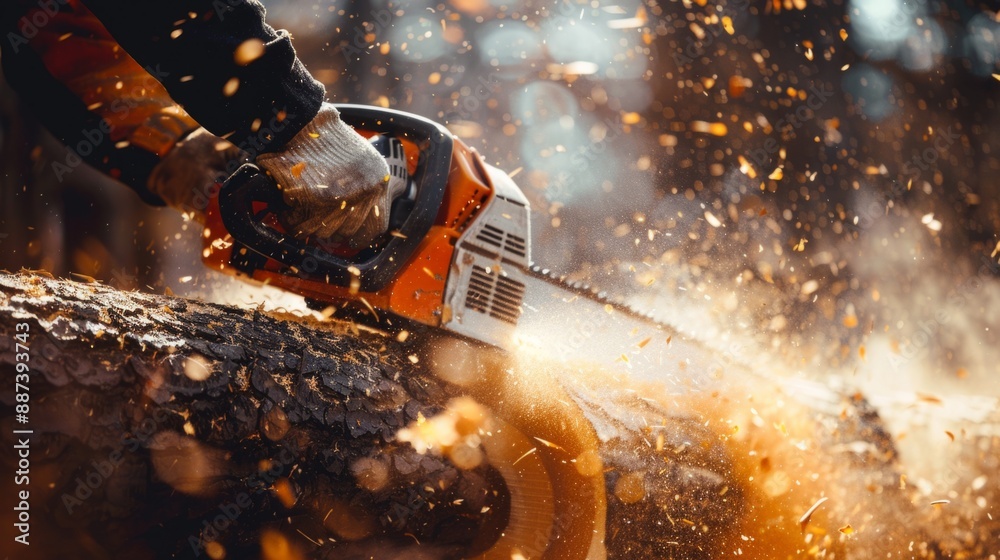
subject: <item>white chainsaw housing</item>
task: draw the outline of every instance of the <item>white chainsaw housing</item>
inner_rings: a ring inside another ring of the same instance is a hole
[[[445,290],[445,312],[442,318],[442,327],[458,334],[502,347],[508,345],[521,314],[526,282],[525,275],[531,261],[530,248],[529,202],[514,182],[503,172],[483,162],[495,193],[479,216],[458,239]]]

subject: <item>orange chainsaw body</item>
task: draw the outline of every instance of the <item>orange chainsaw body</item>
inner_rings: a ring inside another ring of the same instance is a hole
[[[405,265],[384,288],[371,292],[360,291],[356,286],[339,286],[320,277],[312,277],[271,258],[251,272],[244,272],[233,265],[234,250],[245,253],[251,249],[235,243],[222,221],[217,197],[211,197],[206,213],[203,260],[208,268],[231,274],[248,276],[254,280],[281,288],[314,300],[333,303],[359,302],[375,310],[388,310],[399,316],[430,326],[438,326],[450,313],[444,302],[444,289],[458,239],[469,224],[494,196],[494,190],[478,154],[456,138],[452,138],[453,145],[451,163],[442,203],[434,223]],[[412,174],[416,171],[421,150],[418,143],[402,137],[401,141],[407,156],[408,171]],[[366,138],[384,131],[356,128]],[[326,246],[331,253],[345,253],[344,249],[336,246]],[[392,230],[389,235],[403,235]],[[272,226],[277,229],[281,227],[272,221]]]

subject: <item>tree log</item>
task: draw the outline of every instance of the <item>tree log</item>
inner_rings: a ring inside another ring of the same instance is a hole
[[[419,555],[453,558],[496,536],[483,531],[497,524],[506,495],[489,465],[459,470],[450,461],[395,442],[396,431],[414,421],[437,414],[448,404],[449,392],[423,368],[410,363],[406,354],[375,335],[345,336],[346,330],[279,319],[257,312],[115,290],[100,285],[53,281],[36,276],[2,276],[0,297],[0,362],[13,373],[17,324],[28,324],[31,373],[30,394],[32,530],[30,552],[40,557],[188,557],[202,555],[208,542],[219,542],[231,559],[257,555],[260,545],[325,553],[395,556],[420,541]],[[4,415],[4,465],[14,465],[11,436],[15,417]],[[14,410],[14,373],[1,380],[5,414]],[[4,496],[14,494],[7,476]]]
[[[425,334],[404,342],[347,325],[133,292],[21,273],[0,275],[0,439],[4,497],[30,487],[30,546],[3,544],[19,557],[130,558],[217,557],[238,558],[467,558],[483,553],[509,528],[512,494],[497,458],[472,444],[466,453],[427,451],[399,434],[451,413],[458,434],[474,433],[477,412],[454,400],[466,394],[487,405],[498,421],[538,417],[519,424],[527,436],[565,453],[570,470],[593,471],[601,482],[596,490],[573,480],[580,504],[591,503],[607,516],[587,536],[565,531],[566,517],[581,513],[558,502],[552,530],[568,539],[602,539],[609,558],[759,558],[812,557],[822,552],[841,558],[885,557],[889,552],[918,558],[988,545],[995,524],[949,546],[949,531],[934,528],[934,514],[914,503],[914,489],[900,484],[901,465],[879,418],[862,398],[826,395],[835,414],[791,403],[780,386],[755,386],[749,380],[727,379],[725,392],[678,395],[595,372],[565,371],[556,366],[514,364],[495,352]],[[18,423],[15,364],[24,362],[16,335],[26,333],[30,367],[28,423]],[[18,469],[17,429],[30,429],[30,486],[8,475]],[[493,381],[467,385],[439,372],[442,360],[474,377]],[[525,558],[541,557],[545,539],[516,549]],[[9,532],[19,513],[4,505],[0,519]],[[534,369],[511,381],[512,367]],[[809,516],[802,515],[822,497],[829,499]]]

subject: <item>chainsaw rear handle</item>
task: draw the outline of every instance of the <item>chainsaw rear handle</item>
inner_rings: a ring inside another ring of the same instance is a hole
[[[409,140],[419,147],[418,165],[412,178],[416,185],[416,199],[410,204],[393,204],[389,224],[398,225],[398,235],[389,236],[381,248],[367,249],[350,258],[334,255],[318,246],[309,244],[267,225],[263,219],[266,214],[280,212],[289,208],[275,182],[253,164],[244,164],[222,185],[218,198],[221,217],[224,225],[235,241],[251,251],[296,269],[298,273],[321,278],[332,284],[348,288],[356,277],[361,291],[374,292],[386,287],[404,266],[427,234],[441,207],[450,171],[453,146],[452,136],[443,126],[418,116],[391,110],[357,105],[337,104],[341,119],[353,127]],[[266,210],[254,211],[254,202],[265,203]]]

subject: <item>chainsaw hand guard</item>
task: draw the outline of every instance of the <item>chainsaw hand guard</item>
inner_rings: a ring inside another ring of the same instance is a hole
[[[385,236],[368,248],[353,255],[338,255],[325,248],[299,239],[275,227],[274,220],[264,219],[288,209],[275,182],[254,165],[246,163],[222,185],[218,198],[221,219],[235,240],[248,250],[297,270],[301,274],[322,278],[328,283],[344,287],[355,286],[362,291],[375,292],[387,286],[406,263],[427,234],[441,207],[452,159],[452,138],[447,129],[433,122],[414,115],[383,109],[350,105],[338,105],[343,120],[357,130],[387,131],[393,137],[408,140],[419,148],[419,156],[413,178],[417,194],[413,201],[399,200],[393,205],[390,220],[392,235]]]

